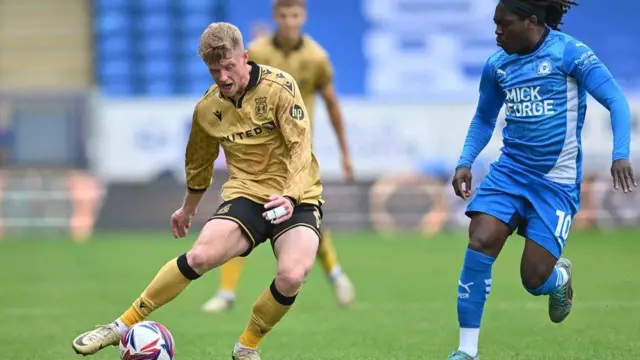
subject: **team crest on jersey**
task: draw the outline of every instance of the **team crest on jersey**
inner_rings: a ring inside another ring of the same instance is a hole
[[[255,99],[256,104],[255,111],[255,115],[259,117],[263,116],[267,114],[268,110],[267,98],[265,97],[259,97]]]
[[[550,74],[552,69],[552,67],[551,62],[550,62],[546,60],[539,64],[538,69],[537,71],[538,75],[544,76]]]

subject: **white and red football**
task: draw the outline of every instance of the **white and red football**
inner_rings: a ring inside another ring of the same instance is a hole
[[[128,329],[122,336],[119,346],[120,350],[120,356],[122,360],[174,360],[175,344],[173,338],[168,329],[158,322],[150,321],[145,321],[136,324]]]

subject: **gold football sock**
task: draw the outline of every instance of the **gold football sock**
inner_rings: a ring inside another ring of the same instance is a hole
[[[221,278],[220,283],[219,290],[234,293],[236,292],[238,282],[243,268],[245,263],[245,258],[241,257],[237,257],[232,259],[223,265],[220,270],[221,272],[220,274]]]
[[[250,320],[246,328],[240,337],[240,344],[244,347],[253,349],[257,349],[259,344],[264,337],[281,319],[288,311],[295,300],[297,295],[290,297],[282,295],[276,288],[274,279],[269,288],[264,291],[256,301],[253,306]]]
[[[336,250],[333,244],[332,237],[330,232],[326,230],[322,231],[322,235],[319,246],[317,256],[327,276],[332,277],[339,274],[335,274],[337,269],[339,272],[339,267]]]
[[[195,272],[189,265],[186,259],[186,255],[184,254],[170,261],[163,266],[155,277],[131,307],[120,316],[120,321],[128,327],[144,320],[150,313],[174,299],[179,294],[184,290],[191,281],[197,279],[200,275]]]

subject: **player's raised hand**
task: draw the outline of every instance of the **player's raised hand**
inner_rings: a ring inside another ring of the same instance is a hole
[[[263,206],[268,210],[263,213],[263,217],[271,222],[271,223],[276,225],[290,219],[293,214],[294,206],[291,200],[285,197],[278,195],[273,195],[268,198],[269,202]]]
[[[174,238],[181,238],[186,236],[191,225],[191,217],[196,213],[190,214],[187,213],[184,208],[180,208],[174,212],[171,216],[171,223],[172,231]]]
[[[470,167],[458,167],[455,172],[452,182],[455,194],[459,197],[465,200],[471,195],[471,191],[472,175]]]
[[[626,193],[631,192],[633,188],[638,186],[637,180],[636,180],[631,163],[628,159],[619,159],[614,161],[611,167],[611,173],[613,180],[613,185],[616,190],[620,188]]]

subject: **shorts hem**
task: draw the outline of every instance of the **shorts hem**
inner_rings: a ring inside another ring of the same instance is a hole
[[[256,242],[253,236],[243,222],[233,217],[229,216],[219,215],[214,215],[208,220],[219,219],[228,220],[233,222],[237,224],[240,228],[241,232],[245,235],[249,243],[249,249],[244,253],[239,256],[245,257],[251,253],[256,246]]]
[[[272,245],[274,245],[278,238],[280,237],[288,231],[292,230],[293,228],[300,227],[306,227],[314,231],[320,240],[321,236],[320,231],[314,227],[308,224],[304,223],[299,223],[290,226],[284,229],[278,233],[273,236],[271,240]]]
[[[511,231],[515,230],[517,226],[513,226],[510,224],[511,218],[507,220],[504,219],[499,215],[489,210],[473,208],[470,208],[465,211],[465,215],[469,218],[471,219],[474,213],[478,213],[488,215],[497,219],[506,225]]]
[[[562,255],[563,249],[558,242],[556,238],[553,241],[553,245],[549,245],[550,241],[542,241],[536,240],[536,236],[529,236],[525,233],[518,232],[518,236],[519,235],[526,239],[533,241],[548,252],[554,257],[558,260]],[[550,249],[551,246],[555,249]]]

